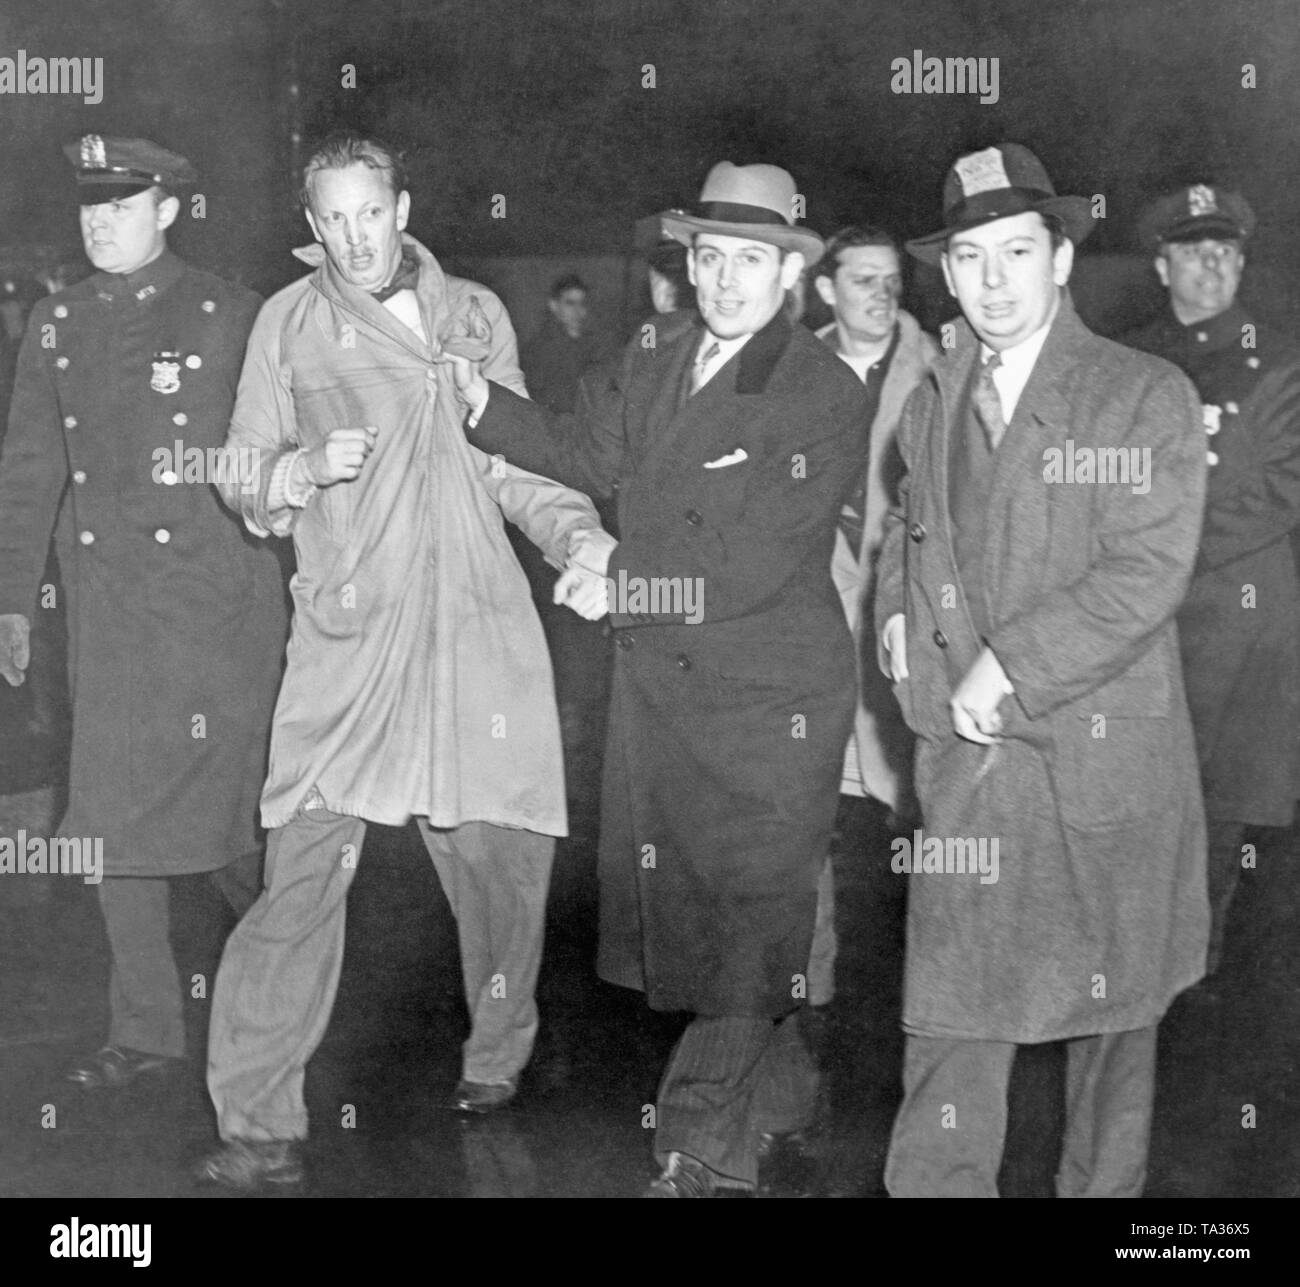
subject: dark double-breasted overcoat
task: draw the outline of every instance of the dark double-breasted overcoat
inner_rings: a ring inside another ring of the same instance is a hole
[[[36,305],[22,349],[0,475],[0,613],[39,613],[40,579],[54,526],[68,608],[73,735],[65,835],[103,839],[104,874],[164,876],[215,870],[253,850],[271,712],[280,677],[287,613],[278,561],[269,549],[257,545],[223,507],[211,482],[219,463],[213,454],[225,441],[248,334],[260,302],[254,293],[191,267],[168,251],[129,278],[101,273]]]
[[[1187,690],[1199,747],[1207,813],[1212,818],[1275,826],[1289,826],[1300,789],[1300,585],[1291,537],[1300,522],[1300,350],[1235,305],[1218,316],[1190,326],[1181,325],[1170,310],[1124,341],[1176,364],[1191,377],[1203,402],[1203,441],[1209,468],[1205,517],[1194,577],[1177,619]]]
[[[905,407],[898,438],[907,472],[880,558],[876,626],[904,613],[909,675],[894,688],[917,739],[916,787],[923,818],[922,852],[897,848],[893,858],[911,860],[903,1020],[907,1031],[926,1036],[1031,1043],[1149,1026],[1204,970],[1208,928],[1203,805],[1173,619],[1193,566],[1206,481],[1196,393],[1176,368],[1091,334],[1065,295],[995,457],[979,560],[986,634],[978,634],[954,552],[950,499],[952,446],[965,421],[979,345],[967,323]],[[994,748],[957,737],[948,703],[986,641],[1016,690],[1000,703],[1004,740]],[[986,869],[973,875],[967,858],[982,841]],[[924,854],[929,837],[944,850]]]
[[[719,1015],[782,1015],[800,1004],[813,927],[816,883],[833,824],[844,745],[852,724],[856,692],[851,637],[828,569],[840,505],[864,458],[864,391],[848,367],[808,332],[777,315],[689,399],[687,381],[703,332],[698,321],[655,348],[636,338],[609,379],[586,385],[577,415],[559,418],[495,385],[471,439],[484,449],[599,496],[617,491],[621,542],[610,562],[616,659],[602,807],[600,974],[613,983],[644,989],[653,1008]],[[639,601],[655,577],[691,584],[698,603]]]

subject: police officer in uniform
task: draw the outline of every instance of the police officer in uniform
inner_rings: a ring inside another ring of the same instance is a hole
[[[209,872],[239,914],[260,892],[260,848],[255,826],[272,707],[279,680],[287,619],[275,554],[247,539],[210,484],[213,471],[240,465],[215,453],[225,440],[248,333],[260,303],[257,295],[185,264],[167,249],[166,232],[181,212],[176,190],[196,180],[189,161],[146,140],[88,135],[64,149],[76,168],[84,248],[98,274],[35,305],[21,351],[0,474],[0,671],[12,686],[24,682],[32,615],[50,604],[40,579],[53,529],[67,597],[73,730],[68,808],[58,834],[103,846],[98,894],[112,956],[109,1042],[71,1067],[69,1077],[86,1088],[115,1087],[166,1072],[185,1051],[181,985],[169,940],[169,877]]]
[[[1155,252],[1155,270],[1169,294],[1169,307],[1142,329],[1123,337],[1126,343],[1175,363],[1193,380],[1203,403],[1208,482],[1204,523],[1194,576],[1178,619],[1185,683],[1198,744],[1209,833],[1208,882],[1212,916],[1208,974],[1220,966],[1228,907],[1239,879],[1248,826],[1289,826],[1300,787],[1300,588],[1290,535],[1300,522],[1300,349],[1254,319],[1235,301],[1255,216],[1242,195],[1204,183],[1186,186],[1153,202],[1139,222],[1143,248]]]

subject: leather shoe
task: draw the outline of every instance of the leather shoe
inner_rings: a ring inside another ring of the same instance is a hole
[[[702,1198],[713,1197],[718,1192],[713,1172],[701,1162],[691,1156],[677,1152],[670,1152],[665,1166],[660,1176],[652,1182],[641,1195],[646,1198]]]
[[[502,1082],[480,1083],[462,1079],[458,1084],[449,1105],[456,1111],[469,1114],[486,1114],[501,1108],[510,1103],[516,1095],[517,1082],[513,1079]]]
[[[161,1075],[184,1061],[180,1058],[149,1053],[126,1047],[107,1046],[77,1061],[66,1073],[66,1079],[88,1089],[116,1089],[127,1085],[146,1075]]]
[[[808,1139],[801,1131],[765,1133],[760,1136],[758,1152],[759,1166],[758,1195],[765,1197],[811,1197],[817,1195],[818,1163],[811,1151]]]
[[[303,1167],[297,1142],[288,1140],[250,1141],[236,1139],[230,1141],[200,1161],[194,1171],[194,1179],[246,1191],[255,1189],[264,1184],[289,1185],[302,1182]]]

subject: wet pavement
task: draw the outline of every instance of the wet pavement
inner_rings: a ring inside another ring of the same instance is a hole
[[[652,1014],[636,995],[595,978],[594,782],[589,764],[572,837],[559,845],[539,994],[543,1027],[516,1103],[491,1117],[465,1120],[447,1108],[467,1027],[451,915],[415,828],[370,827],[350,898],[343,978],[327,1037],[308,1069],[306,1094],[312,1125],[305,1184],[280,1196],[636,1196],[652,1173],[645,1111],[684,1016]],[[230,915],[217,891],[202,876],[174,881],[173,936],[182,976],[195,994],[186,1001],[191,1059],[164,1079],[112,1092],[83,1092],[60,1078],[71,1057],[100,1043],[106,1024],[107,949],[93,888],[72,877],[0,877],[0,1197],[228,1196],[190,1181],[187,1168],[216,1142],[202,1075],[207,996]],[[1163,1025],[1148,1197],[1300,1197],[1300,948],[1295,931],[1300,900],[1299,829],[1262,833],[1258,869],[1247,873],[1233,909],[1227,958],[1219,979],[1179,997]],[[838,989],[816,1036],[827,1083],[814,1144],[817,1194],[880,1197],[884,1157],[900,1087],[899,997],[905,877],[891,874],[885,819],[869,809],[857,813],[837,855]],[[1001,1186],[1007,1196],[1049,1196],[1061,1129],[1062,1049],[1052,1045],[1022,1049],[1013,1074],[1009,1136]],[[40,815],[55,806],[50,792],[29,788],[0,797],[0,830],[41,827]]]

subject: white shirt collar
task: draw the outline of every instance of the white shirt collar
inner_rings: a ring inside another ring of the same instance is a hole
[[[1059,309],[1059,293],[1057,302],[1045,324],[1024,341],[1001,352],[999,367],[994,370],[992,378],[999,395],[1005,423],[1010,424],[1023,391],[1027,384]],[[980,362],[985,364],[995,352],[981,341],[980,346]]]

